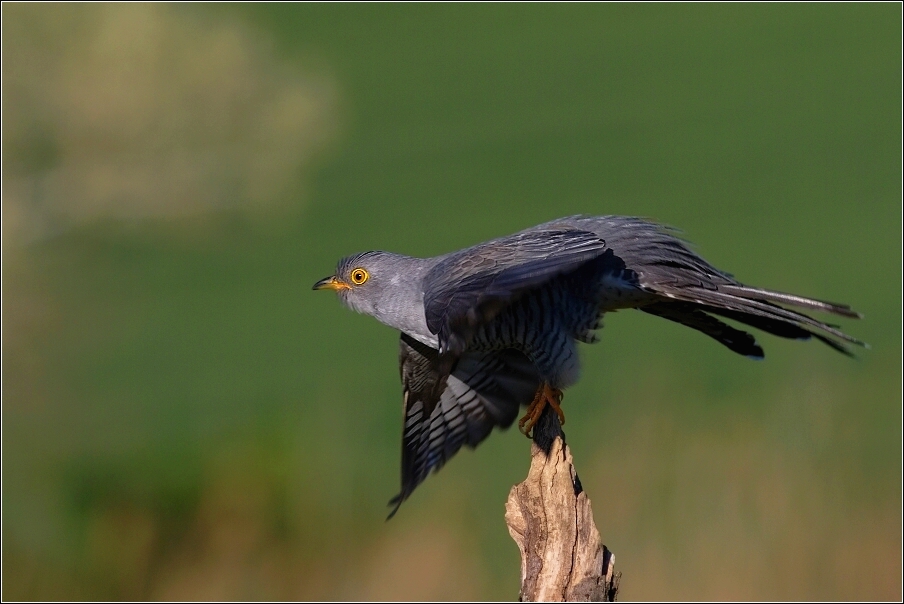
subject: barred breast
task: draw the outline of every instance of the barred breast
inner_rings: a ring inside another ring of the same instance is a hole
[[[579,361],[575,341],[593,342],[597,339],[594,331],[600,325],[600,311],[598,297],[592,290],[586,296],[576,292],[572,284],[562,281],[556,281],[525,296],[504,310],[479,330],[468,348],[481,351],[514,348],[524,353],[533,361],[542,379],[557,388],[563,389],[576,382],[579,376]]]

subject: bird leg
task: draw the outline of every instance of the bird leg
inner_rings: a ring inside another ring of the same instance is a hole
[[[562,391],[552,387],[547,383],[543,382],[539,387],[532,402],[528,407],[527,413],[520,419],[518,425],[521,432],[530,438],[532,429],[539,419],[546,405],[549,404],[559,417],[560,424],[564,425],[565,421],[565,417],[560,405],[563,395]]]

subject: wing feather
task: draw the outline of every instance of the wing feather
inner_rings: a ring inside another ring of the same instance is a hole
[[[737,334],[726,331],[723,324],[710,317],[706,319],[698,312],[688,311],[688,303],[704,313],[715,314],[750,325],[776,335],[800,339],[815,338],[845,354],[852,355],[845,343],[866,346],[863,342],[843,332],[835,326],[781,305],[826,312],[849,318],[861,318],[859,314],[846,305],[748,286],[738,282],[731,274],[718,270],[694,252],[686,242],[675,235],[675,230],[640,218],[616,216],[575,216],[540,225],[541,229],[573,229],[592,232],[606,241],[608,246],[636,276],[638,286],[650,295],[649,299],[639,304],[638,308],[679,322],[704,332],[739,352],[752,350],[745,344],[738,346]],[[665,310],[669,304],[675,308]]]
[[[539,385],[539,379],[532,363],[522,354],[512,349],[478,354],[468,353],[461,356],[451,374],[442,374],[439,352],[402,333],[400,341],[400,370],[403,383],[404,417],[402,441],[401,491],[389,504],[394,506],[390,516],[394,515],[401,504],[430,473],[439,469],[463,446],[475,447],[487,437],[494,427],[508,427],[516,418],[519,406],[529,404]]]
[[[425,318],[430,331],[438,336],[440,353],[462,354],[478,326],[490,320],[501,310],[514,302],[523,294],[548,282],[557,276],[571,272],[605,252],[607,243],[592,232],[570,229],[544,229],[527,231],[481,244],[449,255],[440,262],[425,276],[424,285]]]

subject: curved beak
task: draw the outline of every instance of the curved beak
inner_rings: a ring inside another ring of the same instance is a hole
[[[350,289],[350,286],[344,282],[340,280],[335,276],[332,276],[322,279],[315,283],[312,289],[317,290],[330,289],[335,290]]]

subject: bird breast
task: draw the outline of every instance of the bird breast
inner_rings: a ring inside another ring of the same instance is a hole
[[[599,326],[599,307],[593,298],[583,299],[564,288],[551,286],[541,288],[524,296],[501,312],[478,330],[468,348],[476,350],[494,350],[513,348],[525,353],[534,363],[542,379],[555,387],[562,389],[577,381],[580,367],[576,347],[576,340],[594,341],[593,330]]]

